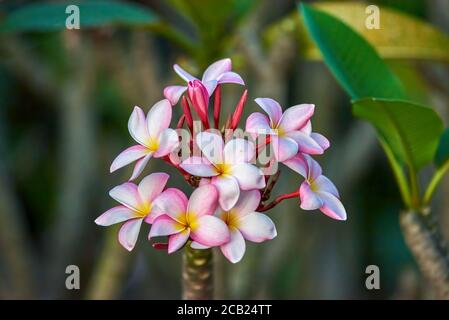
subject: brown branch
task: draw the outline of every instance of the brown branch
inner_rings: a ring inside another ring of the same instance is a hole
[[[183,256],[182,279],[183,291],[182,298],[185,300],[209,300],[213,299],[213,254],[212,249],[199,250],[190,248],[190,244],[187,244]]]

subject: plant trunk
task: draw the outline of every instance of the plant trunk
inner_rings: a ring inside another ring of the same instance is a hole
[[[213,256],[212,249],[200,250],[191,248],[188,244],[184,250],[182,269],[182,279],[183,291],[182,298],[185,300],[209,300],[213,299]]]
[[[449,299],[449,261],[447,245],[435,224],[431,223],[431,216],[415,211],[405,211],[400,213],[400,221],[401,227],[405,240],[415,259],[422,273],[434,289],[440,299]]]

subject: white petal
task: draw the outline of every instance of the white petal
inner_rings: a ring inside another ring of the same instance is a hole
[[[150,152],[146,147],[139,145],[134,145],[121,152],[114,160],[111,165],[110,170],[111,173],[141,158],[142,158]]]
[[[130,133],[134,140],[143,145],[144,145],[147,140],[148,142],[149,137],[149,133],[147,129],[145,116],[143,110],[140,108],[136,106],[133,111],[129,119],[128,124],[128,129]]]
[[[143,220],[142,218],[140,219],[134,219],[127,222],[122,226],[119,232],[119,241],[122,246],[129,251],[131,251],[134,247],[136,243],[140,229]]]
[[[271,141],[271,143],[273,147],[273,152],[277,161],[282,162],[287,160],[295,156],[298,152],[298,146],[296,142],[292,139],[287,137],[282,137],[272,136]]]
[[[125,221],[126,221],[130,219],[138,217],[134,211],[124,206],[117,206],[113,208],[112,208],[105,212],[96,219],[95,222],[98,225],[104,226],[108,226]]]
[[[229,71],[231,72],[226,72],[222,74],[222,75],[218,77],[218,82],[219,84],[226,83],[232,83],[236,84],[245,85],[244,81],[243,80],[239,74]]]
[[[323,149],[311,136],[306,134],[306,133],[299,131],[292,131],[286,134],[287,137],[291,138],[297,143],[299,152],[300,152],[313,155],[319,154],[323,154],[324,150]]]
[[[268,114],[271,121],[271,125],[274,129],[279,123],[282,117],[282,108],[278,102],[270,98],[258,98],[254,101]]]
[[[314,184],[317,188],[319,192],[327,192],[334,195],[334,196],[339,197],[339,194],[337,189],[330,179],[329,179],[325,176],[322,175],[315,179]]]
[[[284,166],[285,165],[305,178],[307,178],[308,174],[308,166],[307,161],[304,156],[300,153],[297,154],[297,155],[283,162]]]
[[[117,186],[110,190],[109,194],[111,197],[125,206],[135,211],[142,212],[145,208],[144,204],[141,198],[136,185],[129,182],[127,182]]]
[[[142,200],[149,204],[163,191],[170,176],[165,173],[152,173],[141,180],[138,186],[138,190]]]
[[[268,135],[274,133],[270,125],[268,117],[258,112],[254,112],[256,113],[253,113],[247,118],[246,123],[246,131],[251,133]]]
[[[300,207],[304,210],[314,210],[320,208],[323,204],[323,203],[320,197],[316,193],[311,190],[309,183],[306,181],[301,184],[300,189],[300,197],[301,203]]]
[[[239,230],[233,229],[230,233],[231,237],[230,241],[226,244],[219,246],[224,256],[232,263],[237,263],[243,258],[246,248],[245,240]]]
[[[163,93],[165,98],[168,99],[173,106],[177,104],[183,93],[187,90],[187,86],[169,86],[165,88]]]
[[[129,180],[133,180],[135,179],[142,173],[148,162],[152,156],[153,153],[151,152],[144,157],[137,161],[133,170],[133,172]]]
[[[261,195],[259,190],[251,190],[249,191],[242,191],[240,192],[240,196],[236,204],[232,210],[234,212],[239,216],[242,217],[246,215],[255,211],[259,205],[261,199]]]
[[[223,151],[224,157],[224,162],[227,164],[236,164],[246,162],[250,162],[255,156],[255,150],[253,141],[248,141],[244,139],[239,138],[235,138],[227,142],[225,146]]]
[[[324,151],[330,147],[330,143],[328,139],[324,136],[318,133],[316,133],[314,132],[309,135],[320,145],[323,150]]]
[[[215,133],[203,132],[199,132],[196,137],[196,142],[198,146],[204,155],[211,163],[216,164],[223,164],[223,140],[221,136]]]
[[[241,189],[244,190],[260,189],[265,187],[265,181],[264,176],[262,170],[255,166],[251,164],[245,163],[241,163],[236,165],[232,166],[230,174],[236,178],[238,182]]]
[[[218,173],[213,165],[204,157],[191,157],[181,162],[180,167],[189,173],[195,176],[204,177],[209,177],[218,175]]]
[[[294,131],[299,130],[309,121],[313,114],[315,106],[312,104],[301,104],[289,108],[285,111],[280,122],[279,127],[286,132]]]
[[[219,76],[221,76],[223,73],[231,71],[232,67],[231,59],[227,58],[215,62],[208,67],[203,74],[202,81],[202,82],[206,82],[212,80],[218,80]]]
[[[161,157],[165,156],[174,151],[179,145],[179,139],[178,134],[174,129],[168,128],[164,130],[163,130],[159,138],[159,143],[158,150],[154,153],[154,157],[158,158]]]
[[[346,212],[344,207],[339,199],[333,195],[329,193],[325,192],[318,192],[318,193],[324,204],[322,205],[320,209],[323,213],[332,218],[338,220],[346,220],[347,218]]]
[[[175,71],[181,78],[187,82],[197,79],[178,65],[176,63],[173,67]]]
[[[238,228],[242,234],[244,238],[250,241],[259,243],[264,241],[273,239],[277,236],[277,232],[273,221],[266,215],[258,212],[254,212],[247,215],[240,219]]]
[[[189,238],[190,234],[190,230],[186,229],[176,234],[172,235],[169,236],[168,249],[168,253],[170,254],[177,251],[185,245]]]
[[[159,139],[159,135],[166,129],[169,127],[171,121],[172,115],[172,107],[168,99],[164,99],[153,105],[153,106],[149,111],[147,115],[147,125],[149,134],[152,139]]]
[[[238,199],[240,194],[240,190],[239,185],[235,177],[229,176],[220,175],[212,178],[211,183],[217,187],[219,194],[219,203],[222,208],[227,211],[231,209],[236,203]]]

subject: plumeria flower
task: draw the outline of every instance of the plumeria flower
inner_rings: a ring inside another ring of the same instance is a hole
[[[231,59],[227,58],[215,62],[209,66],[203,74],[201,82],[207,90],[209,96],[211,96],[218,84],[227,83],[232,83],[244,85],[243,79],[236,73],[231,71],[232,69],[232,64]],[[164,89],[164,95],[170,102],[173,105],[177,104],[183,93],[187,90],[188,86],[169,86]],[[195,80],[200,81],[198,79],[180,67],[179,65],[175,64],[174,69],[177,74],[191,86]]]
[[[257,112],[250,115],[247,120],[246,125],[246,131],[255,134],[265,134],[270,135],[270,142],[273,146],[274,157],[277,161],[282,162],[294,156],[299,152],[311,154],[322,154],[324,151],[320,144],[311,137],[308,131],[311,118],[314,112],[314,104],[300,104],[289,108],[283,112],[279,103],[272,99],[268,98],[258,98],[254,100],[268,115],[268,117],[261,113]]]
[[[135,107],[130,117],[128,124],[128,128],[131,135],[138,144],[130,147],[117,156],[111,165],[110,173],[137,160],[130,180],[135,179],[143,170],[151,157],[161,158],[167,155],[177,148],[179,143],[178,135],[175,130],[169,128],[172,116],[172,108],[168,100],[164,99],[155,104],[149,111],[146,118],[141,108]]]
[[[154,205],[154,209],[158,216],[154,221],[149,234],[149,239],[158,236],[169,236],[168,245],[168,253],[172,253],[178,250],[185,245],[189,238],[205,246],[218,246],[229,241],[230,235],[226,224],[221,220],[213,215],[217,207],[218,194],[216,188],[211,185],[206,185],[196,189],[188,200],[184,193],[177,189],[173,188],[169,188],[160,195]]]
[[[340,197],[338,191],[335,186],[326,176],[322,175],[322,170],[319,164],[311,156],[299,154],[293,158],[283,163],[303,176],[306,180],[300,185],[299,193],[301,204],[301,208],[305,210],[314,210],[318,209],[331,218],[338,220],[346,220],[347,217],[345,209],[340,200]]]
[[[257,212],[256,211],[261,199],[260,193],[257,189],[250,191],[242,191],[239,199],[235,206],[231,210],[227,211],[218,208],[215,215],[224,221],[228,227],[230,232],[230,241],[220,246],[221,251],[230,262],[237,263],[243,258],[246,248],[245,240],[258,243],[275,238],[277,233],[274,223],[267,215]],[[207,247],[193,241],[190,247],[198,249],[205,249]]]
[[[163,190],[170,176],[165,173],[154,173],[147,176],[137,185],[131,182],[127,182],[115,187],[109,192],[110,196],[121,204],[105,212],[95,220],[95,223],[102,226],[108,226],[126,221],[120,229],[119,234],[119,242],[124,248],[130,251],[133,249],[137,240],[142,221],[150,223],[154,220],[155,216],[153,212],[153,203]]]
[[[180,166],[186,171],[194,176],[210,178],[210,183],[217,187],[219,194],[219,204],[225,210],[230,210],[236,203],[240,194],[240,189],[245,190],[260,189],[265,187],[265,182],[262,170],[248,162],[252,160],[255,154],[254,144],[247,140],[238,138],[230,140],[224,145],[221,135],[208,132],[200,132],[196,137],[196,142],[205,157],[201,157],[193,156],[183,161]]]

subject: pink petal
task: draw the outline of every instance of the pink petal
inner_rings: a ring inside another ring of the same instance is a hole
[[[268,135],[273,133],[273,131],[270,125],[268,117],[258,112],[254,112],[256,113],[253,113],[247,118],[246,123],[246,131],[253,133],[262,134]]]
[[[198,146],[204,155],[211,163],[215,164],[219,164],[223,163],[223,146],[224,148],[223,140],[221,136],[215,133],[201,132],[196,135],[196,142]]]
[[[206,158],[200,157],[191,157],[181,162],[180,167],[189,173],[195,176],[204,177],[209,177],[218,175],[218,174],[215,168]]]
[[[141,218],[139,219],[134,219],[127,222],[120,228],[119,233],[119,242],[123,247],[129,251],[132,251],[136,243],[140,229],[143,219]]]
[[[201,178],[200,183],[199,181],[199,186],[201,186],[205,185],[210,184],[211,180],[210,182],[210,179],[205,178]]]
[[[197,224],[191,231],[191,237],[194,241],[198,242],[203,245],[210,246],[219,246],[229,241],[230,237],[229,231],[227,225],[220,219],[216,217],[209,215],[204,215],[198,219]]]
[[[268,114],[271,121],[271,125],[273,128],[276,127],[281,119],[283,113],[282,112],[282,108],[277,101],[274,100],[270,98],[258,98],[254,101]]]
[[[165,88],[163,92],[165,98],[168,99],[173,106],[177,104],[183,93],[187,90],[187,86],[169,86]]]
[[[190,230],[186,229],[176,234],[172,235],[169,236],[168,249],[168,253],[170,254],[177,251],[185,245],[189,238],[190,234]]]
[[[192,81],[190,80],[195,80],[196,78],[182,68],[177,64],[176,63],[173,67],[175,72],[184,80],[187,82]]]
[[[216,209],[218,204],[218,193],[216,187],[211,184],[207,184],[209,185],[201,186],[194,190],[190,197],[187,208],[188,215],[195,215],[196,217],[200,217],[204,215],[212,215]]]
[[[309,183],[306,181],[301,184],[299,192],[300,192],[300,200],[301,202],[300,207],[304,210],[314,210],[320,208],[323,204],[322,200],[320,198],[316,193],[311,190]]]
[[[224,256],[232,263],[236,263],[240,261],[243,257],[246,249],[246,244],[244,239],[240,231],[236,229],[232,229],[230,233],[230,241],[220,246],[220,248]]]
[[[241,189],[244,190],[260,189],[265,187],[265,181],[264,176],[262,170],[255,166],[251,164],[245,163],[242,163],[232,166],[230,174],[236,178]]]
[[[322,174],[322,170],[321,167],[318,162],[311,157],[311,156],[305,154],[303,155],[307,162],[308,170],[307,178],[309,181],[313,181],[317,178]]]
[[[322,175],[315,179],[314,184],[317,188],[319,192],[327,192],[331,194],[332,194],[338,198],[339,196],[338,190],[337,189],[330,179],[329,179],[325,176]]]
[[[149,111],[147,115],[147,124],[149,135],[154,139],[158,139],[160,134],[169,127],[171,121],[172,115],[172,107],[168,99],[164,99],[153,105],[153,106]]]
[[[255,150],[253,141],[248,141],[244,139],[239,138],[235,138],[227,142],[223,150],[224,160],[225,164],[236,164],[240,163],[249,162],[255,157]]]
[[[307,178],[308,174],[308,166],[307,161],[301,153],[298,153],[297,155],[283,162],[284,166],[285,165],[305,178]]]
[[[282,162],[287,160],[295,156],[298,152],[298,146],[296,142],[292,139],[287,137],[284,137],[272,136],[271,141],[271,143],[273,147],[273,152],[275,157],[278,162]]]
[[[152,173],[141,180],[138,186],[138,190],[141,198],[143,201],[149,204],[162,192],[170,176],[165,173]]]
[[[324,151],[330,147],[330,143],[328,139],[324,136],[318,133],[311,133],[310,135],[312,139],[313,139],[320,145],[323,150]]]
[[[239,74],[229,71],[231,72],[226,72],[217,78],[219,84],[226,83],[232,83],[236,84],[245,85],[244,81],[243,80]]]
[[[203,74],[202,81],[202,82],[206,82],[212,80],[218,80],[219,76],[226,72],[231,71],[232,67],[231,59],[227,58],[215,62],[208,67]]]
[[[140,108],[136,106],[133,111],[129,119],[128,124],[128,129],[130,133],[134,140],[143,145],[145,145],[145,143],[148,139],[149,138],[149,134],[147,129],[145,116],[143,110]]]
[[[96,219],[95,222],[98,225],[104,226],[108,226],[125,221],[129,220],[130,219],[138,217],[134,211],[124,206],[117,206],[115,207],[110,209],[105,212]]]
[[[130,147],[123,151],[115,158],[110,167],[110,171],[111,173],[143,157],[149,153],[149,151],[146,147],[139,145],[135,145]]]
[[[279,127],[286,132],[294,131],[295,130],[299,130],[309,121],[312,116],[314,112],[314,104],[301,104],[289,108],[285,111],[280,122]]]
[[[191,247],[191,248],[195,249],[202,250],[210,248],[209,246],[206,246],[199,243],[195,241],[192,241],[190,245]]]
[[[332,218],[338,220],[346,220],[347,218],[346,212],[344,207],[339,199],[333,195],[329,193],[325,192],[318,192],[319,196],[322,200],[323,204],[320,209],[323,213]]]
[[[188,200],[183,192],[175,188],[168,188],[163,192],[154,200],[151,215],[154,215],[156,217],[164,214],[169,216],[177,221],[181,223],[185,223],[185,217],[187,209]]]
[[[212,81],[203,82],[203,84],[206,89],[210,98],[211,94],[212,95],[216,88],[218,84],[219,83],[215,80],[210,80]]]
[[[152,237],[165,236],[175,234],[180,232],[184,230],[185,226],[179,223],[175,220],[173,219],[169,216],[164,214],[157,217],[154,221],[151,227],[150,233],[149,233],[148,237],[149,241]]]
[[[244,216],[244,217],[239,220],[239,224],[238,228],[242,234],[244,238],[250,241],[258,243],[275,238],[277,236],[277,232],[275,226],[273,222],[267,215],[257,212],[253,212]]]
[[[312,133],[312,125],[310,120],[308,121],[307,121],[305,125],[301,128],[300,127],[300,131],[305,133],[309,135]]]
[[[154,157],[159,158],[167,155],[175,150],[179,145],[179,139],[178,134],[174,129],[168,128],[164,130],[163,130],[159,138],[159,145],[158,150],[154,153]]]
[[[136,179],[143,171],[151,157],[152,157],[153,153],[151,152],[144,157],[137,161],[134,167],[133,172],[129,180],[131,181],[132,180]]]
[[[320,145],[310,136],[303,132],[299,131],[292,131],[288,133],[287,132],[287,137],[291,138],[296,142],[298,146],[299,152],[316,155],[314,154],[323,154],[324,151]]]
[[[235,205],[239,197],[240,191],[239,185],[237,179],[231,176],[220,175],[212,178],[211,183],[217,187],[219,195],[219,204],[223,210],[228,211]]]
[[[249,191],[242,191],[240,192],[240,196],[236,204],[232,210],[236,214],[240,217],[242,217],[246,215],[255,211],[259,205],[261,199],[261,195],[259,190],[251,190]]]
[[[110,190],[109,195],[114,199],[132,210],[137,211],[143,213],[147,212],[142,212],[145,207],[143,202],[141,198],[136,185],[130,182],[126,182]]]

